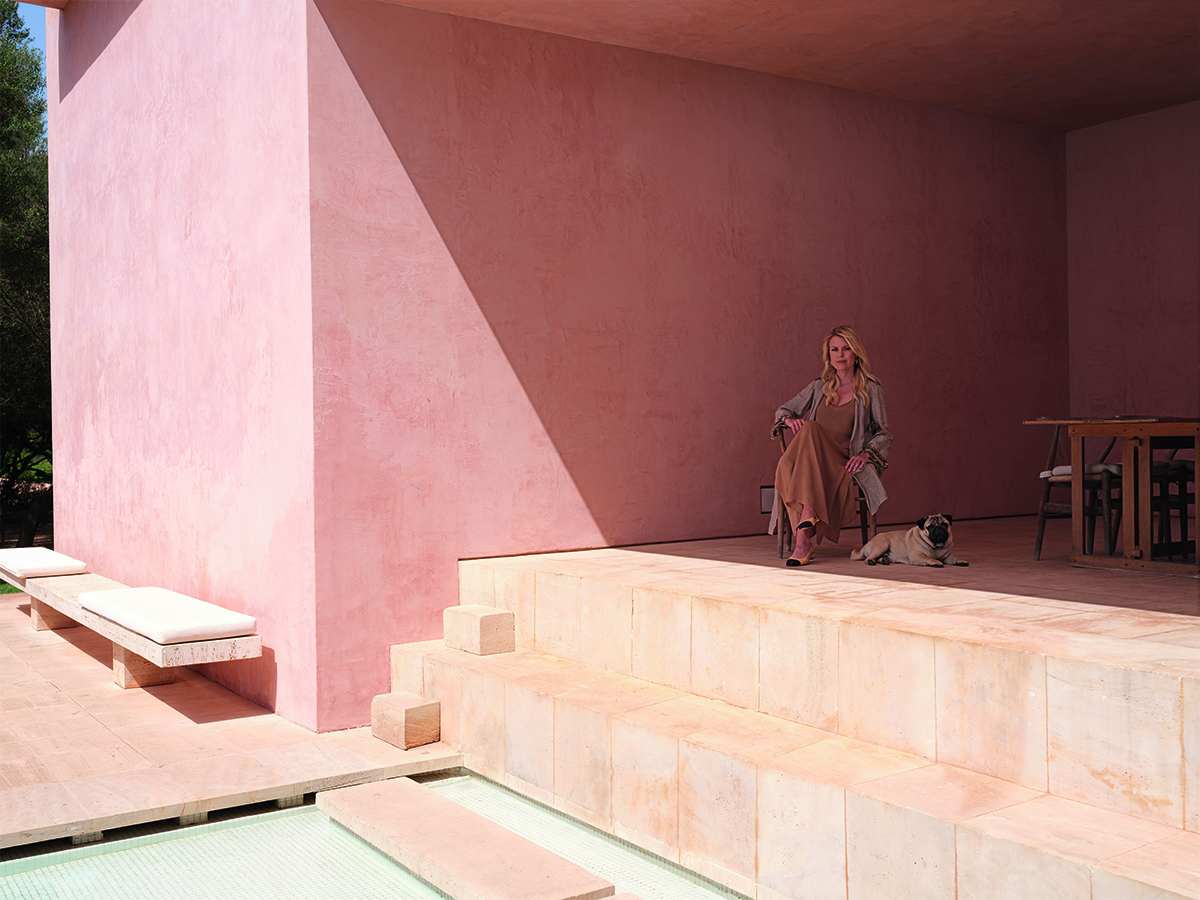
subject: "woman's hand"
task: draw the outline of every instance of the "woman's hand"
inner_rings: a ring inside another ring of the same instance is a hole
[[[786,425],[790,428],[793,434],[798,433],[803,424],[803,419],[794,418],[784,420]]]
[[[868,455],[863,452],[850,457],[845,466],[846,471],[852,474],[859,472],[864,468],[868,461]]]

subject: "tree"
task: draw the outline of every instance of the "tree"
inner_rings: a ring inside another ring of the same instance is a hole
[[[0,515],[25,507],[25,521],[19,543],[30,544],[48,493],[34,488],[33,482],[47,480],[41,472],[48,468],[52,457],[51,432],[48,187],[48,167],[45,128],[45,85],[40,51],[31,45],[31,37],[13,0],[0,0]]]

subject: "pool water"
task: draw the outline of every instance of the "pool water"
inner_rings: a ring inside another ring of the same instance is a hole
[[[312,805],[22,858],[0,863],[0,900],[160,900],[176,896],[194,900],[259,900],[265,898],[307,900],[441,900],[447,896],[338,824]],[[684,869],[477,776],[468,774],[422,780],[430,788],[616,885],[616,893],[631,892],[643,900],[725,900],[745,898]]]
[[[731,891],[681,867],[511,791],[478,775],[468,774],[463,776],[427,781],[426,786],[512,831],[614,884],[617,894],[629,892],[644,900],[747,900],[744,895]]]
[[[310,805],[216,824],[199,825],[152,836],[83,847],[0,864],[0,898],[11,900],[154,900],[177,897],[193,900],[246,900],[250,898],[282,898],[299,900],[440,900],[446,896],[330,820],[325,814]]]

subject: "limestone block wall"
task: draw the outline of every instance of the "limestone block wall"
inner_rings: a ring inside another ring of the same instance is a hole
[[[1075,603],[991,595],[973,591],[812,573],[799,582],[783,569],[749,579],[742,566],[714,561],[653,560],[634,551],[610,550],[603,554],[560,554],[462,562],[463,600],[513,611],[518,647],[972,771],[1029,788],[1176,828],[1200,831],[1196,773],[1200,762],[1193,711],[1200,691],[1200,654],[1192,647],[1197,629],[1188,617],[1152,612],[1093,608]],[[464,722],[478,712],[463,693]],[[446,739],[458,747],[452,726]]]

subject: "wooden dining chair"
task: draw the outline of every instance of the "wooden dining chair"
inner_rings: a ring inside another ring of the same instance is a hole
[[[1172,448],[1165,459],[1153,461],[1151,472],[1151,511],[1158,515],[1158,544],[1172,543],[1171,513],[1175,513],[1178,520],[1180,533],[1178,547],[1166,549],[1167,559],[1181,554],[1185,559],[1189,554],[1189,507],[1195,505],[1195,462],[1191,460],[1179,460],[1175,458],[1177,450]],[[1180,554],[1174,553],[1171,549],[1180,549]]]
[[[1121,489],[1121,464],[1104,462],[1117,441],[1114,436],[1106,444],[1094,463],[1086,466],[1084,474],[1085,500],[1083,511],[1086,518],[1086,553],[1094,552],[1096,519],[1102,520],[1105,555],[1113,555],[1121,514],[1120,504],[1114,503],[1114,492]],[[1042,547],[1046,520],[1050,518],[1069,518],[1072,514],[1070,496],[1072,473],[1070,465],[1057,465],[1061,441],[1066,425],[1055,425],[1045,469],[1040,473],[1041,491],[1034,551],[1034,560],[1039,560]],[[1067,497],[1066,502],[1051,500],[1051,493],[1056,489],[1065,490]]]
[[[777,496],[776,501],[778,505],[777,538],[779,558],[785,559],[791,555],[794,541],[794,535],[789,515],[782,501]],[[871,513],[864,493],[855,480],[852,485],[858,505],[861,536],[863,545],[877,533],[876,515]],[[782,453],[787,447],[786,435],[791,433],[789,428],[780,428],[779,439]]]

